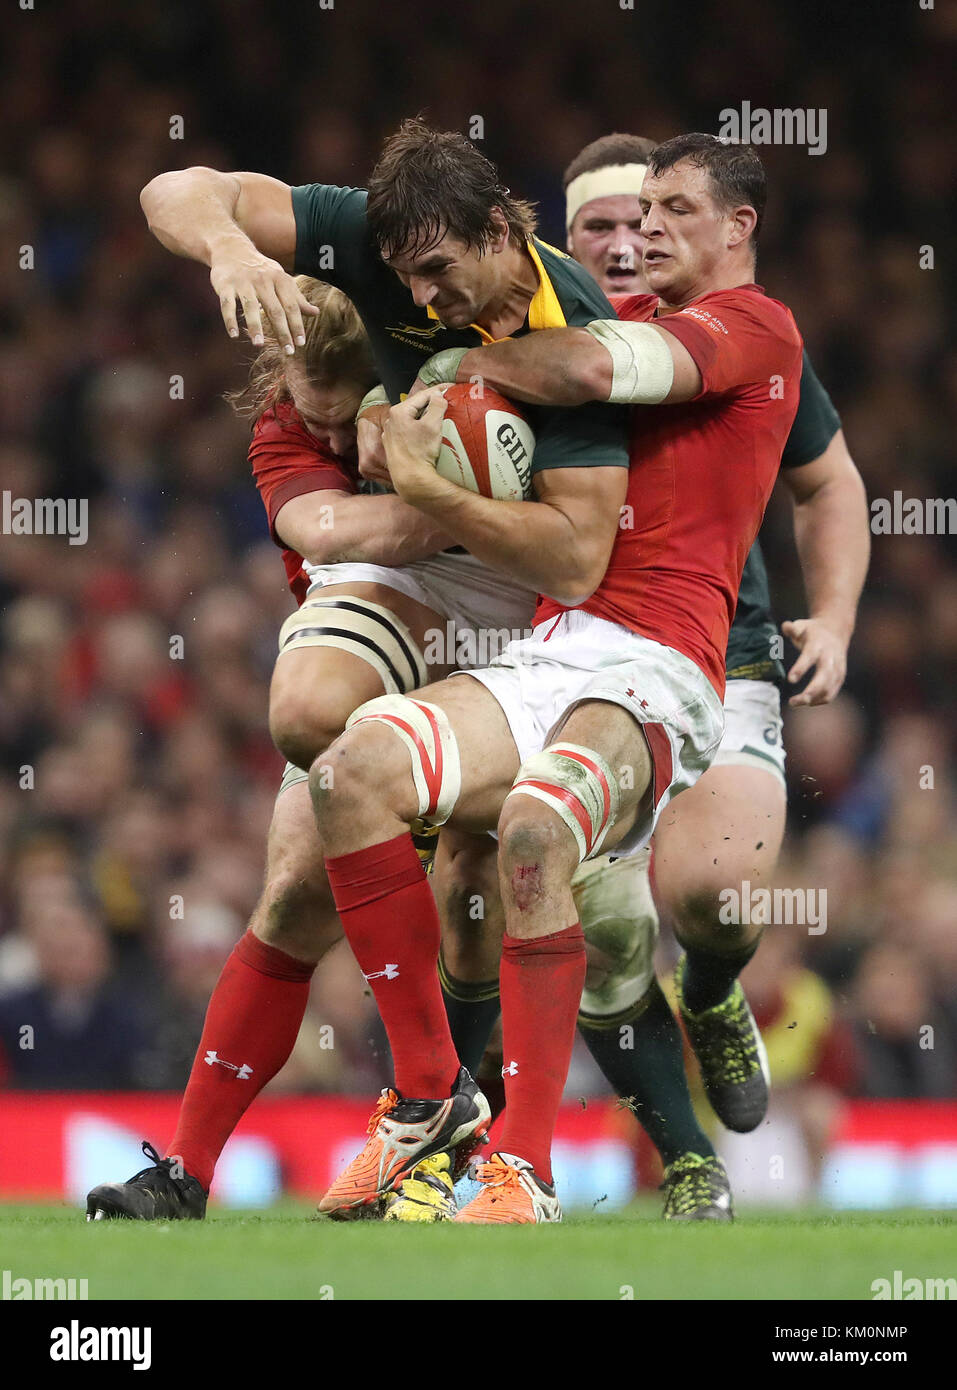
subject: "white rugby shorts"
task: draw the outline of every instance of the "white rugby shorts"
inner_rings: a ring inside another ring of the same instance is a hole
[[[466,673],[488,688],[503,710],[522,762],[553,741],[552,730],[561,717],[583,701],[606,701],[626,708],[643,728],[654,766],[653,794],[647,815],[640,816],[624,841],[603,851],[621,857],[638,852],[649,842],[659,815],[675,795],[693,785],[709,765],[718,748],[724,728],[723,708],[714,687],[696,664],[678,651],[582,610],[570,610],[537,626],[531,637],[510,644],[487,668]]]
[[[785,752],[782,733],[781,696],[779,688],[771,681],[732,679],[727,682],[724,702],[725,732],[712,765],[738,765],[755,767],[768,772],[785,785]]]
[[[456,664],[465,669],[486,665],[512,641],[530,633],[536,598],[535,593],[485,565],[470,554],[446,551],[424,560],[397,567],[348,562],[304,567],[310,578],[310,594],[314,595],[321,587],[359,582],[384,585],[434,610],[444,620],[440,639],[447,658],[442,664]],[[428,660],[428,637],[423,647]],[[444,625],[453,624],[451,633]]]

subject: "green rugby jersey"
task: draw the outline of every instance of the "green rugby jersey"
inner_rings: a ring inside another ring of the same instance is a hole
[[[759,541],[756,541],[748,555],[743,572],[736,611],[729,634],[726,664],[728,678],[783,680],[785,672],[782,663],[771,656],[773,638],[778,637],[778,628],[772,616],[767,573]],[[827,392],[818,378],[805,350],[798,408],[782,457],[782,468],[798,467],[810,463],[823,453],[840,427],[840,419]]]
[[[297,237],[294,271],[327,281],[347,295],[356,307],[369,337],[377,369],[391,401],[397,402],[412,384],[422,363],[432,354],[449,347],[476,347],[490,339],[477,325],[458,330],[445,328],[430,309],[416,306],[410,292],[382,260],[366,219],[366,191],[317,183],[292,188]],[[522,406],[537,436],[531,472],[557,467],[628,466],[628,409],[596,403],[573,408]],[[539,287],[531,301],[525,323],[512,337],[549,327],[582,326],[596,319],[615,317],[610,304],[590,275],[571,258],[533,237],[528,244],[539,275]]]

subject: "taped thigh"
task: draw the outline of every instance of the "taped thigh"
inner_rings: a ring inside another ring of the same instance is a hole
[[[374,668],[388,693],[401,694],[427,684],[428,674],[423,654],[405,623],[387,608],[369,600],[345,594],[325,597],[321,593],[307,599],[300,609],[285,621],[280,632],[279,653],[310,647],[330,647],[345,651],[365,661]]]
[[[452,813],[461,791],[461,769],[457,741],[445,711],[432,703],[391,693],[364,703],[347,719],[346,731],[360,723],[370,721],[380,722],[397,734],[409,751],[414,783],[419,799],[419,818],[432,826],[444,824]]]
[[[603,757],[589,748],[565,742],[557,742],[527,759],[520,768],[508,796],[527,795],[539,800],[555,811],[569,828],[578,845],[580,862],[597,852],[606,834],[615,821],[619,807],[619,788],[610,767]]]
[[[302,783],[308,783],[309,774],[291,762],[287,762],[284,771],[277,797],[281,795],[295,785]]]

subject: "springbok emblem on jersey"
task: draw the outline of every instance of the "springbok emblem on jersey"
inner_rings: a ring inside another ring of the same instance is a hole
[[[409,336],[425,340],[432,338],[435,334],[442,330],[443,326],[439,321],[426,326],[403,324],[396,326],[387,326],[386,331],[394,335],[405,334]]]

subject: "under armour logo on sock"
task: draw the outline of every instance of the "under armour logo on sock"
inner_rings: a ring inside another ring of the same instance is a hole
[[[517,1074],[519,1069],[517,1062],[511,1061],[510,1063],[502,1068],[502,1076],[513,1076]]]
[[[397,963],[387,963],[384,969],[379,971],[367,974],[363,973],[364,978],[368,981],[378,978],[385,978],[391,980],[399,977],[399,969]]]
[[[248,1079],[253,1073],[253,1068],[245,1064],[237,1065],[220,1058],[215,1050],[208,1050],[204,1059],[207,1065],[211,1066],[217,1064],[231,1070],[236,1073],[237,1079]]]

